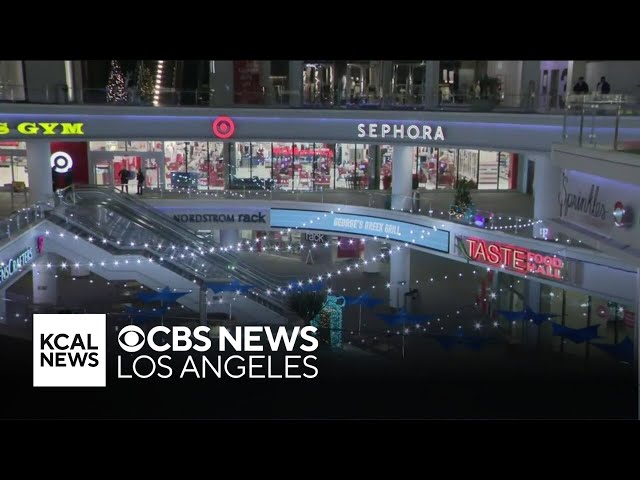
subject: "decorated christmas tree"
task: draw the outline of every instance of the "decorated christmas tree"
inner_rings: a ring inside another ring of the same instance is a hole
[[[451,216],[459,219],[465,217],[468,213],[474,209],[470,194],[470,189],[474,187],[475,183],[473,181],[469,181],[465,179],[460,179],[456,184],[456,190],[454,199],[450,207],[449,212]]]
[[[111,68],[107,85],[107,102],[112,103],[119,103],[126,102],[127,98],[127,88],[124,77],[119,62],[116,60],[111,60]]]
[[[153,98],[154,88],[154,80],[151,71],[144,63],[144,61],[139,61],[136,72],[137,89],[140,99],[144,103],[151,103]]]

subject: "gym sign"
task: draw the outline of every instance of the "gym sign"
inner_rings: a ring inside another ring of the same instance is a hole
[[[73,123],[45,122],[41,123],[29,122],[24,122],[17,124],[13,129],[8,122],[0,122],[0,135],[9,135],[15,133],[26,136],[47,135],[51,136],[58,135],[84,135],[84,123]]]

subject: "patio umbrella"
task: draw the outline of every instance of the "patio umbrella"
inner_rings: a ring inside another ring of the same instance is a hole
[[[373,296],[367,292],[366,292],[358,296],[345,296],[346,305],[359,305],[359,311],[358,334],[360,336],[361,329],[362,311],[362,307],[365,306],[368,308],[373,308],[378,305],[384,303],[384,300],[379,299]]]
[[[253,288],[253,285],[245,284],[241,283],[239,280],[235,279],[230,282],[216,282],[207,284],[207,287],[211,289],[215,293],[227,292],[240,293],[246,293]]]
[[[143,292],[138,294],[136,297],[146,303],[157,301],[171,303],[176,302],[176,300],[185,295],[189,294],[191,292],[172,292],[169,287],[165,287],[164,289],[158,292],[148,292],[150,293]]]
[[[553,334],[555,336],[562,336],[578,344],[598,338],[599,338],[598,331],[600,324],[578,329],[570,328],[554,322],[552,322]]]
[[[605,352],[610,355],[617,360],[632,364],[634,357],[634,350],[633,341],[627,336],[623,341],[617,344],[613,345],[594,343],[592,344]]]

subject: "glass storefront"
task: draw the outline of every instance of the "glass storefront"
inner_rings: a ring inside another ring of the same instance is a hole
[[[520,319],[508,321],[504,315],[496,312],[518,312],[527,307],[526,280],[500,272],[497,284],[496,297],[494,304],[494,319],[499,321],[509,341],[545,350],[596,360],[612,359],[612,357],[596,345],[612,346],[621,343],[627,337],[633,340],[635,314],[630,305],[626,305],[601,297],[540,283],[540,306],[536,313],[549,314],[539,326],[534,322]],[[564,331],[578,331],[592,327],[598,330],[596,339],[577,342],[561,335],[563,327],[570,329]],[[554,322],[556,331],[554,335]]]
[[[117,163],[132,169],[142,167],[145,171],[147,187],[188,188],[204,190],[243,189],[319,190],[324,189],[388,189],[391,185],[393,146],[352,143],[274,142],[267,141],[222,143],[193,140],[128,142],[122,141],[91,141],[90,148],[96,184],[119,184]],[[510,190],[516,188],[517,155],[505,152],[438,148],[416,146],[411,170],[421,189],[454,189],[458,180],[463,179],[473,182],[472,188],[491,190]]]

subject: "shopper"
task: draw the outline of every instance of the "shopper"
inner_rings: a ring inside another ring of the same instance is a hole
[[[573,93],[579,95],[585,95],[589,93],[589,88],[587,83],[585,82],[584,77],[579,77],[578,82],[574,85],[573,89]]]
[[[139,168],[137,172],[136,178],[137,180],[137,192],[138,196],[143,194],[143,189],[145,177],[143,172],[141,168]]]
[[[122,168],[119,172],[119,177],[121,185],[122,191],[128,193],[129,172],[126,168]]]
[[[597,92],[604,95],[610,93],[610,85],[607,81],[605,77],[606,76],[602,76],[597,86]]]

